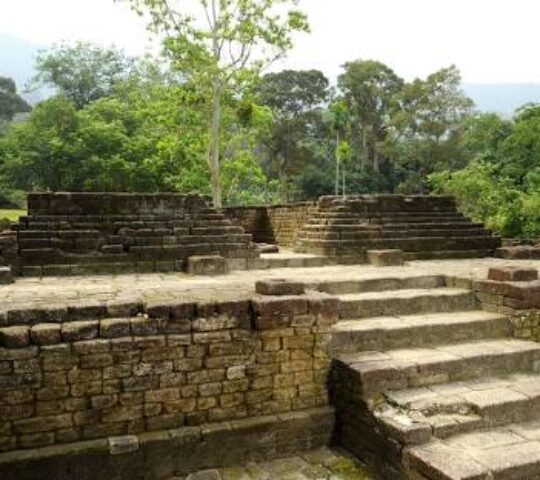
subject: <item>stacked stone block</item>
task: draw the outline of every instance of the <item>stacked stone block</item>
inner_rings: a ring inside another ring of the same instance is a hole
[[[326,384],[330,361],[327,350],[331,326],[337,319],[337,300],[329,295],[314,292],[296,296],[270,297],[256,296],[251,300],[221,302],[133,305],[123,305],[124,317],[114,316],[119,310],[83,306],[69,310],[37,310],[9,313],[3,318],[0,333],[0,451],[9,451],[196,426],[263,417],[328,407]],[[319,445],[323,437],[308,440]]]
[[[252,207],[229,207],[224,210],[225,215],[236,224],[242,225],[246,232],[251,233],[255,242],[259,243],[276,244],[283,247],[293,247],[297,232],[301,229],[308,219],[309,211],[317,204],[313,202],[298,203]]]
[[[500,313],[508,316],[511,320],[515,337],[528,340],[540,341],[540,283],[538,271],[532,268],[510,267],[490,268],[488,280],[474,282],[474,288],[477,299],[485,310]]]
[[[12,264],[16,273],[24,275],[51,275],[95,273],[164,272],[185,270],[186,258],[192,256],[206,256],[217,255],[230,259],[247,259],[259,256],[251,243],[251,236],[208,205],[207,198],[197,195],[153,194],[125,194],[57,193],[53,194],[30,194],[28,198],[28,216],[21,218],[15,227],[17,234],[17,249],[16,254],[4,259]]]
[[[471,223],[457,212],[453,198],[444,196],[415,196],[383,195],[375,196],[362,195],[346,197],[322,197],[319,201],[317,207],[310,212],[308,221],[298,233],[294,251],[301,253],[309,253],[333,257],[349,262],[362,263],[366,261],[366,251],[371,250],[381,250],[400,249],[404,251],[406,259],[418,259],[485,256],[490,255],[500,244],[500,239],[495,237],[480,224]]]

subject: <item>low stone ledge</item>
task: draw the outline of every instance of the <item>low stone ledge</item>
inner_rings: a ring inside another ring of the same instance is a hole
[[[502,247],[495,250],[495,256],[499,258],[517,260],[540,259],[540,247],[530,246],[510,246],[508,247]]]
[[[400,266],[404,264],[404,258],[403,251],[399,249],[389,249],[385,250],[368,250],[367,255],[369,263],[375,266]]]
[[[488,280],[503,282],[528,282],[538,280],[538,271],[532,268],[510,267],[493,267],[489,269],[488,276]]]
[[[272,296],[297,295],[301,295],[305,293],[305,288],[303,283],[291,281],[283,279],[272,279],[270,280],[256,281],[255,288],[256,293],[263,295]]]
[[[185,475],[193,471],[231,466],[251,461],[265,461],[325,446],[330,443],[334,424],[334,410],[328,406],[323,408],[308,409],[285,415],[269,415],[199,427],[185,427],[173,430],[164,430],[131,436],[130,446],[138,442],[138,449],[114,454],[111,450],[111,439],[84,441],[27,450],[19,450],[0,454],[0,476],[7,479],[28,480],[92,480],[96,479],[121,480],[141,479],[158,480],[176,475]]]
[[[187,259],[187,273],[194,275],[204,275],[209,276],[229,274],[229,265],[227,261],[224,257],[215,255],[211,256],[192,256]]]
[[[14,278],[12,270],[10,266],[2,266],[4,267],[0,267],[0,285],[3,284],[10,284],[14,282]]]

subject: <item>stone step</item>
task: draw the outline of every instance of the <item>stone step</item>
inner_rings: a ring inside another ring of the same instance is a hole
[[[443,439],[457,434],[504,425],[515,422],[522,422],[540,419],[540,374],[517,374],[506,377],[481,379],[386,393],[385,395],[391,407],[378,416],[381,422],[389,426],[388,430],[394,432],[400,441],[419,439],[423,431],[431,431],[433,436]]]
[[[447,229],[458,230],[479,229],[483,228],[483,224],[471,223],[466,221],[462,221],[435,223],[397,223],[380,225],[380,224],[361,223],[357,221],[348,223],[344,222],[335,221],[319,222],[309,221],[303,226],[302,231],[350,231],[354,232],[371,231],[382,231],[405,230],[411,229],[420,230],[443,230]]]
[[[408,275],[403,277],[379,277],[375,276],[371,278],[367,277],[356,280],[342,280],[315,282],[308,284],[310,288],[334,295],[343,294],[363,293],[389,291],[411,289],[429,289],[446,287],[446,278],[442,275],[422,275],[410,276]]]
[[[404,257],[406,261],[423,260],[434,260],[455,259],[478,258],[493,257],[493,248],[477,248],[479,249],[457,250],[424,251],[420,252],[404,252]]]
[[[474,293],[467,289],[435,288],[433,289],[409,289],[346,294],[338,295],[341,301],[340,310],[340,319],[353,319],[394,315],[404,315],[437,312],[447,312],[471,310],[475,307]]]
[[[438,212],[434,211],[393,211],[371,210],[358,210],[358,211],[343,209],[319,209],[311,213],[311,216],[323,218],[324,217],[340,217],[344,218],[351,217],[380,218],[391,218],[393,219],[406,218],[465,218],[463,214],[455,211]]]
[[[429,225],[439,225],[442,223],[447,223],[463,225],[470,225],[472,224],[461,216],[427,217],[426,216],[418,217],[376,217],[357,215],[316,215],[310,216],[307,222],[309,224],[347,225],[364,224],[369,225],[382,226],[397,225],[402,228],[406,225],[412,225],[430,228]]]
[[[407,461],[411,474],[411,478],[418,478],[413,475],[420,474],[421,478],[454,480],[475,479],[514,480],[521,479],[540,479],[540,422],[526,423],[513,423],[506,426],[454,436],[445,440],[434,440],[426,444],[410,448],[406,453]]]
[[[406,252],[443,251],[450,251],[491,249],[495,249],[500,243],[499,239],[487,235],[485,236],[455,237],[432,237],[388,238],[371,238],[367,237],[357,240],[344,240],[301,239],[297,241],[297,244],[310,248],[311,247],[327,249],[359,249],[363,248],[368,249],[400,249]]]
[[[334,362],[337,381],[347,384],[355,383],[357,390],[365,399],[382,392],[467,380],[488,376],[503,375],[520,372],[532,372],[540,369],[540,345],[534,342],[511,339],[479,340],[478,341],[425,348],[414,348],[391,350],[380,352],[376,351],[356,353],[338,354]]]
[[[366,229],[359,231],[345,231],[341,232],[337,231],[318,230],[314,231],[307,230],[299,232],[297,236],[298,239],[347,240],[362,240],[368,238],[380,238],[407,239],[411,237],[421,238],[422,237],[469,237],[486,236],[491,237],[491,231],[481,228],[470,228],[466,229],[428,229],[418,230],[414,229],[406,230],[374,230]]]
[[[332,345],[333,351],[344,352],[354,352],[366,350],[382,350],[413,347],[420,347],[450,343],[455,343],[472,339],[496,338],[508,336],[511,332],[511,325],[508,319],[504,316],[482,311],[464,311],[466,312],[437,313],[418,315],[391,316],[352,320],[343,320],[334,325],[332,329]]]

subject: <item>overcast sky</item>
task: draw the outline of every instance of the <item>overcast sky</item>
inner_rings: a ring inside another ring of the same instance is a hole
[[[344,62],[356,59],[377,59],[389,65],[400,75],[408,79],[426,74],[454,63],[460,68],[464,81],[473,83],[540,82],[540,60],[538,55],[540,10],[540,0],[301,0],[300,6],[309,16],[313,33],[298,38],[294,49],[280,66],[299,69],[316,68],[323,70],[329,77],[335,77]],[[132,54],[151,49],[148,35],[141,20],[124,5],[110,0],[0,0],[0,32],[42,44],[64,41],[87,40],[108,46],[114,44]]]

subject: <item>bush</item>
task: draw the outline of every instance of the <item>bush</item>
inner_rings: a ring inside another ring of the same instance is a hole
[[[540,195],[536,192],[523,191],[517,188],[510,179],[496,175],[494,166],[480,161],[473,161],[467,168],[453,172],[443,172],[432,174],[429,178],[429,183],[435,193],[449,194],[455,196],[459,208],[470,218],[474,221],[485,223],[489,227],[504,236],[514,237],[525,236],[535,236],[540,234]]]

